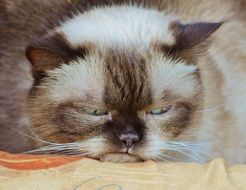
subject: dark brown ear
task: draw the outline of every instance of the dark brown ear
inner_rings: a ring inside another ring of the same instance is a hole
[[[60,53],[58,53],[48,49],[35,47],[29,46],[26,51],[26,55],[29,61],[31,62],[32,66],[33,76],[35,80],[39,80],[45,77],[45,71],[53,69],[57,67],[61,64],[62,64],[66,57],[66,56]]]
[[[77,57],[84,57],[85,55],[85,48],[80,47],[76,49],[69,46],[67,42],[61,35],[57,34],[54,35],[50,36],[49,36],[37,41],[33,44],[27,47],[26,51],[26,55],[27,59],[31,62],[32,66],[33,76],[35,80],[36,84],[40,80],[46,76],[46,72],[47,70],[51,70],[58,67],[62,64],[66,64],[71,60],[75,59]]]
[[[191,56],[195,54],[204,52],[207,48],[209,44],[209,39],[210,35],[216,31],[223,23],[222,22],[214,23],[200,22],[196,23],[182,24],[179,22],[174,22],[170,25],[170,29],[172,30],[175,37],[175,44],[171,46],[164,46],[165,50],[167,53],[176,57],[178,56],[182,58],[186,58]]]

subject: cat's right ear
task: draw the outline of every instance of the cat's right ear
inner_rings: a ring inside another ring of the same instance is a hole
[[[87,50],[85,47],[81,47],[75,48],[71,47],[68,42],[64,39],[62,35],[58,34],[54,34],[45,37],[40,40],[39,40],[27,47],[26,52],[26,56],[32,65],[32,70],[33,76],[36,82],[37,82],[46,77],[46,71],[54,69],[60,66],[60,65],[70,63],[68,62],[77,58],[83,58],[87,52]]]
[[[33,76],[35,80],[39,80],[45,77],[46,75],[45,73],[47,70],[51,70],[57,67],[65,61],[66,57],[64,54],[56,52],[53,50],[47,49],[43,47],[28,46],[26,50],[26,56],[32,65],[32,70]]]

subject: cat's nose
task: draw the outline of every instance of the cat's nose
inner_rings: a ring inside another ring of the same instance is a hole
[[[133,147],[132,146],[135,142],[139,141],[139,136],[137,134],[131,133],[123,133],[125,134],[121,134],[119,138],[124,144],[126,147],[127,148]]]

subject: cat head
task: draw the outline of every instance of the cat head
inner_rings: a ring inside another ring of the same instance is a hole
[[[30,117],[31,129],[42,141],[45,147],[37,150],[53,153],[77,154],[106,161],[121,162],[131,162],[149,159],[158,160],[174,149],[174,145],[181,140],[192,140],[192,135],[199,125],[203,100],[203,87],[201,81],[199,69],[196,63],[200,54],[206,50],[210,35],[220,27],[221,23],[208,23],[202,22],[184,24],[157,11],[140,8],[124,7],[98,8],[85,13],[79,14],[68,20],[39,40],[32,44],[27,49],[26,54],[33,66],[33,76],[35,80],[29,99],[28,113]]]

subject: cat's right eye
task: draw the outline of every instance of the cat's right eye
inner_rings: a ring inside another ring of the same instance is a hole
[[[86,113],[88,113],[89,115],[98,116],[108,115],[108,112],[104,110],[100,109],[88,109],[84,111],[86,111]]]

